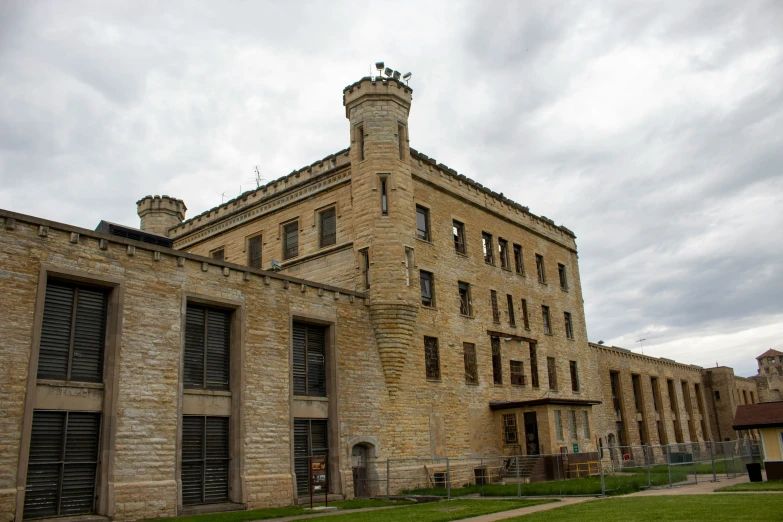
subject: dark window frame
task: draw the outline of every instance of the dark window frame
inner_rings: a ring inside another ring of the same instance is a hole
[[[569,312],[564,312],[565,333],[566,339],[574,339],[572,319],[572,314]]]
[[[182,483],[182,506],[215,504],[228,502],[230,497],[231,481],[231,422],[230,417],[222,416],[198,415],[182,415],[182,456],[180,474],[180,479]],[[198,501],[193,502],[188,490],[190,481],[200,480],[201,489]],[[224,480],[225,490],[214,492],[216,484],[215,480],[218,475]],[[196,430],[200,430],[199,439],[197,444],[187,438],[195,435]],[[188,449],[200,449],[200,455],[190,455]],[[203,420],[200,426],[194,421]],[[192,473],[198,468],[198,476]]]
[[[471,286],[468,282],[458,281],[458,292],[460,303],[460,314],[467,317],[472,317],[473,315],[471,292]]]
[[[416,205],[416,215],[417,237],[419,239],[427,242],[431,242],[430,212],[428,208],[421,205]],[[423,228],[421,228],[420,217],[423,219]]]
[[[476,385],[479,384],[479,380],[477,364],[476,346],[475,343],[463,342],[463,354],[465,374],[465,380],[466,384]]]
[[[558,273],[560,282],[560,286],[562,290],[568,290],[568,281],[566,267],[564,264],[558,263]]]
[[[572,392],[579,392],[581,388],[580,387],[580,383],[578,369],[578,363],[574,360],[569,361],[569,366],[571,381]]]
[[[211,251],[210,252],[210,257],[213,259],[220,261],[225,261],[225,248],[226,247],[222,246],[220,247],[215,249]]]
[[[523,254],[523,250],[521,245],[514,243],[513,245],[515,266],[515,270],[516,274],[524,276],[525,275]]]
[[[430,381],[440,381],[441,377],[440,372],[440,362],[438,340],[436,337],[424,336],[425,368],[426,379]]]
[[[185,332],[185,343],[183,351],[183,388],[189,390],[204,390],[231,391],[232,320],[235,310],[188,301],[186,305]],[[224,329],[221,335],[220,328]]]
[[[502,385],[503,381],[502,374],[502,356],[500,342],[500,338],[493,336],[491,338],[492,364],[493,374],[493,383],[497,385]]]
[[[515,313],[514,308],[513,297],[511,294],[507,294],[507,305],[509,320],[509,325],[512,327],[516,327]]]
[[[455,248],[455,252],[459,254],[467,254],[465,236],[465,228],[464,223],[457,220],[452,220],[452,234],[454,242]]]
[[[485,263],[494,266],[495,262],[494,261],[493,239],[492,235],[486,232],[482,232],[482,249]]]
[[[299,256],[299,220],[297,219],[281,224],[282,234],[282,256],[284,261],[286,260],[293,259]]]
[[[247,238],[248,267],[260,269],[262,268],[263,248],[263,237],[261,233]]]
[[[508,245],[508,240],[498,237],[498,253],[500,260],[500,265],[501,269],[508,270],[510,271],[510,265]]]
[[[420,273],[421,303],[424,307],[433,308],[436,306],[434,284],[434,273],[420,269]],[[429,288],[425,291],[426,285]]]
[[[503,414],[503,430],[504,444],[508,446],[514,446],[519,444],[518,426],[515,412],[510,414]]]
[[[362,123],[357,126],[357,132],[359,144],[360,161],[365,161],[365,140],[364,127]]]
[[[527,301],[524,297],[521,301],[522,305],[522,311],[524,328],[527,330],[530,330],[529,316],[528,312]]]
[[[303,321],[293,321],[292,326],[292,389],[294,397],[315,397],[324,398],[328,397],[328,375],[329,359],[328,355],[329,327],[325,325],[308,323]]]
[[[536,343],[530,342],[529,345],[529,354],[531,370],[531,384],[533,388],[539,388],[540,386],[538,367],[537,347]]]
[[[384,216],[389,216],[389,198],[388,191],[389,177],[388,173],[383,175],[379,175],[379,188],[381,215]]]
[[[546,284],[545,265],[543,255],[539,254],[535,254],[536,258],[536,265],[537,269],[538,281],[543,284]]]
[[[510,374],[510,381],[511,385],[520,386],[525,386],[524,364],[523,361],[515,360],[509,360]]]
[[[497,298],[497,293],[495,290],[491,290],[490,293],[491,306],[493,321],[494,323],[499,324],[500,322],[500,315],[498,303]]]
[[[547,356],[547,363],[548,385],[550,390],[559,390],[558,385],[557,370],[556,361],[555,357]]]
[[[318,229],[319,248],[323,248],[337,244],[337,221],[336,206],[330,206],[319,211],[318,214],[319,231]],[[325,221],[331,217],[331,224],[327,221]]]
[[[553,335],[551,322],[550,309],[548,305],[542,305],[542,318],[544,334],[547,335]]]

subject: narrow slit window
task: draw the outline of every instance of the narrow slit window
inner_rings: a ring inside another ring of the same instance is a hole
[[[458,282],[458,286],[460,305],[460,314],[467,316],[472,316],[472,306],[470,292],[470,284],[463,282]]]
[[[572,391],[576,392],[580,391],[580,383],[579,379],[577,361],[569,361],[569,366],[571,379]]]
[[[513,298],[510,294],[507,294],[507,302],[509,321],[510,326],[514,327],[516,326],[514,309]]]
[[[531,384],[533,388],[539,388],[539,382],[537,351],[537,347],[535,343],[531,342],[529,345],[529,350],[531,373]]]
[[[399,159],[402,160],[403,156],[405,137],[405,128],[402,124],[398,124],[398,139]]]
[[[369,249],[365,248],[360,251],[361,266],[362,276],[362,282],[365,290],[368,290],[370,287],[370,264]]]
[[[566,267],[562,264],[558,264],[558,271],[561,289],[568,290],[568,285]]]
[[[439,356],[438,339],[433,337],[428,337],[424,336],[425,358],[425,364],[426,378],[429,380],[439,380],[440,378]]]
[[[564,321],[566,337],[569,339],[574,339],[571,312],[564,312]]]
[[[493,336],[491,339],[492,359],[493,377],[494,384],[502,384],[502,362],[500,342],[500,338]]]
[[[500,315],[498,305],[497,297],[497,293],[495,290],[491,290],[491,305],[493,320],[494,323],[500,323]]]
[[[529,318],[527,304],[526,298],[521,300],[522,306],[522,312],[524,328],[528,330],[530,329]]]
[[[476,351],[475,344],[466,342],[463,342],[463,352],[465,375],[466,384],[478,384],[479,381],[477,368]]]
[[[381,212],[383,216],[388,216],[388,178],[383,176],[380,180]]]
[[[365,138],[363,125],[357,126],[357,137],[359,144],[360,160],[364,161],[365,157]]]
[[[536,263],[537,269],[538,279],[540,283],[546,283],[545,272],[544,259],[542,255],[536,253]]]
[[[516,273],[520,275],[524,275],[524,265],[521,245],[515,244],[513,246],[514,253],[515,269]]]

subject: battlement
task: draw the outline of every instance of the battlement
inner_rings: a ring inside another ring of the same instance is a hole
[[[141,220],[141,230],[167,236],[169,235],[169,229],[179,224],[184,220],[187,209],[183,200],[170,197],[166,195],[160,196],[157,195],[153,196],[148,195],[137,202],[137,213]]]
[[[350,117],[349,112],[350,108],[366,97],[379,96],[392,96],[398,99],[400,103],[409,109],[411,104],[412,96],[412,89],[406,84],[393,78],[373,77],[367,76],[344,88],[343,95],[343,102],[346,109],[346,117]]]

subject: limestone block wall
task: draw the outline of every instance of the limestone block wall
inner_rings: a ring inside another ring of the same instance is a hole
[[[677,442],[672,413],[676,416],[684,442],[712,440],[709,425],[712,413],[709,409],[705,391],[701,381],[701,368],[634,353],[626,350],[591,343],[590,348],[597,362],[603,403],[594,407],[596,422],[596,433],[606,447],[608,435],[616,433],[616,418],[611,389],[610,372],[619,372],[622,419],[626,433],[622,436],[626,444],[639,445],[641,441],[638,425],[639,420],[645,423],[647,444],[655,445],[668,443],[672,444]],[[639,375],[641,387],[640,408],[638,412],[634,400],[633,375]],[[660,395],[657,413],[654,406],[651,377],[657,378]],[[687,383],[686,388],[690,396],[692,413],[688,412],[682,385],[683,381]],[[660,421],[665,440],[659,439],[656,421]],[[669,379],[673,380],[674,397],[670,397],[667,384]],[[689,418],[692,422],[696,437],[691,436]],[[700,387],[701,397],[696,395],[696,384]],[[697,401],[701,401],[703,414],[699,412],[699,405]],[[702,429],[702,418],[708,433]]]
[[[74,270],[86,278],[112,276],[125,282],[115,429],[115,446],[111,449],[114,471],[110,480],[111,514],[120,521],[176,515],[177,501],[177,427],[181,409],[179,371],[182,350],[181,329],[184,296],[197,294],[201,298],[242,302],[247,315],[244,327],[243,431],[241,439],[244,450],[242,478],[248,508],[293,503],[289,369],[291,316],[318,317],[337,325],[338,368],[357,368],[338,378],[346,381],[338,399],[348,405],[361,402],[369,408],[346,414],[346,433],[365,432],[369,428],[355,429],[352,423],[370,426],[381,447],[388,447],[384,426],[375,427],[365,417],[377,415],[372,400],[363,400],[375,383],[383,386],[364,299],[358,294],[226,263],[12,213],[0,211],[0,290],[6,297],[7,313],[0,334],[4,362],[0,385],[0,518],[13,519],[16,508],[17,479],[34,316],[40,269],[44,263],[53,270]],[[344,439],[338,435],[333,447],[345,455]],[[340,459],[341,474],[350,473],[350,459]],[[344,426],[338,423],[336,434]]]

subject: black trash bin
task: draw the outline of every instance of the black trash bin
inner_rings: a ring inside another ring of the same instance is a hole
[[[762,482],[761,467],[761,463],[747,463],[746,466],[750,482]]]

